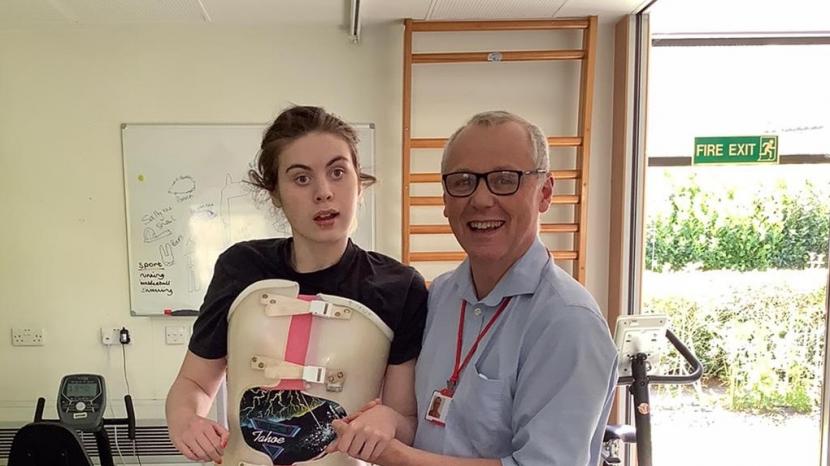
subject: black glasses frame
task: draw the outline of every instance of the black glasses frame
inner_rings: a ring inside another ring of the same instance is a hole
[[[461,198],[471,196],[478,188],[481,179],[485,179],[485,184],[492,195],[503,196],[509,196],[515,194],[518,190],[521,184],[523,175],[534,175],[547,174],[549,171],[542,169],[536,169],[534,170],[495,170],[483,173],[478,173],[467,171],[460,171],[444,174],[442,176],[442,182],[445,192],[451,196]],[[511,173],[517,175],[518,179],[514,190],[508,193],[497,193],[492,190],[488,176],[499,173]],[[448,187],[447,182],[448,177],[460,174],[474,176],[476,181],[472,189],[468,194],[462,195],[453,194]]]

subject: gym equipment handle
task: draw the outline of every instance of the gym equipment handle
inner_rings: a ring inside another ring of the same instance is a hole
[[[648,382],[652,384],[689,384],[698,380],[702,374],[703,368],[700,362],[697,358],[676,336],[671,330],[667,329],[666,336],[673,346],[678,352],[688,363],[693,371],[688,374],[682,375],[660,375],[648,376]],[[623,376],[618,379],[618,385],[631,385],[634,381],[634,376]]]
[[[135,440],[136,432],[134,409],[131,396],[128,394],[124,396],[124,400],[127,416],[126,418],[103,419],[103,425],[128,425],[128,436],[130,440]]]
[[[42,397],[38,397],[34,418],[34,422],[41,422],[43,419],[43,412],[45,404],[46,399]]]

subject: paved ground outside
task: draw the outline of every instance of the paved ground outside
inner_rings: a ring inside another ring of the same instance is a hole
[[[678,395],[658,392],[652,393],[653,451],[654,466],[732,466],[748,464],[755,466],[819,466],[820,422],[818,409],[810,414],[784,413],[771,415],[735,412],[726,409],[723,401],[725,395],[722,389],[705,388],[698,394],[690,390]]]

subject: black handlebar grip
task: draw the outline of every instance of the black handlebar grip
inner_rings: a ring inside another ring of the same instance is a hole
[[[686,375],[659,375],[650,377],[650,382],[656,384],[690,384],[696,381],[702,376],[703,370],[702,365],[695,355],[681,342],[671,330],[666,329],[666,337],[678,352],[685,360],[691,366],[692,372]]]
[[[45,404],[46,399],[42,397],[38,397],[34,418],[34,422],[41,422],[43,418],[43,412]]]
[[[128,432],[128,436],[131,440],[135,440],[136,436],[136,430],[135,415],[131,396],[128,394],[124,396],[124,400],[127,413]]]
[[[672,345],[690,366],[691,372],[685,375],[653,375],[647,377],[650,384],[690,384],[696,381],[702,376],[703,370],[703,366],[697,358],[676,336],[671,330],[667,329],[665,336]],[[617,383],[619,385],[631,385],[634,381],[634,377],[630,376],[620,376]]]

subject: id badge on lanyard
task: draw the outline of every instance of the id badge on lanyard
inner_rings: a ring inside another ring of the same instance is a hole
[[[434,391],[430,401],[429,406],[425,415],[426,420],[439,425],[442,426],[446,425],[446,420],[450,405],[452,401],[452,396],[444,393],[445,390],[438,390]]]
[[[434,391],[431,398],[425,414],[426,420],[442,427],[446,425],[446,420],[461,373],[467,365],[472,357],[481,341],[510,302],[511,297],[504,298],[499,307],[473,343],[462,363],[461,356],[463,337],[463,328],[466,305],[466,301],[462,299],[458,331],[457,347],[454,370],[447,382],[446,387]]]

